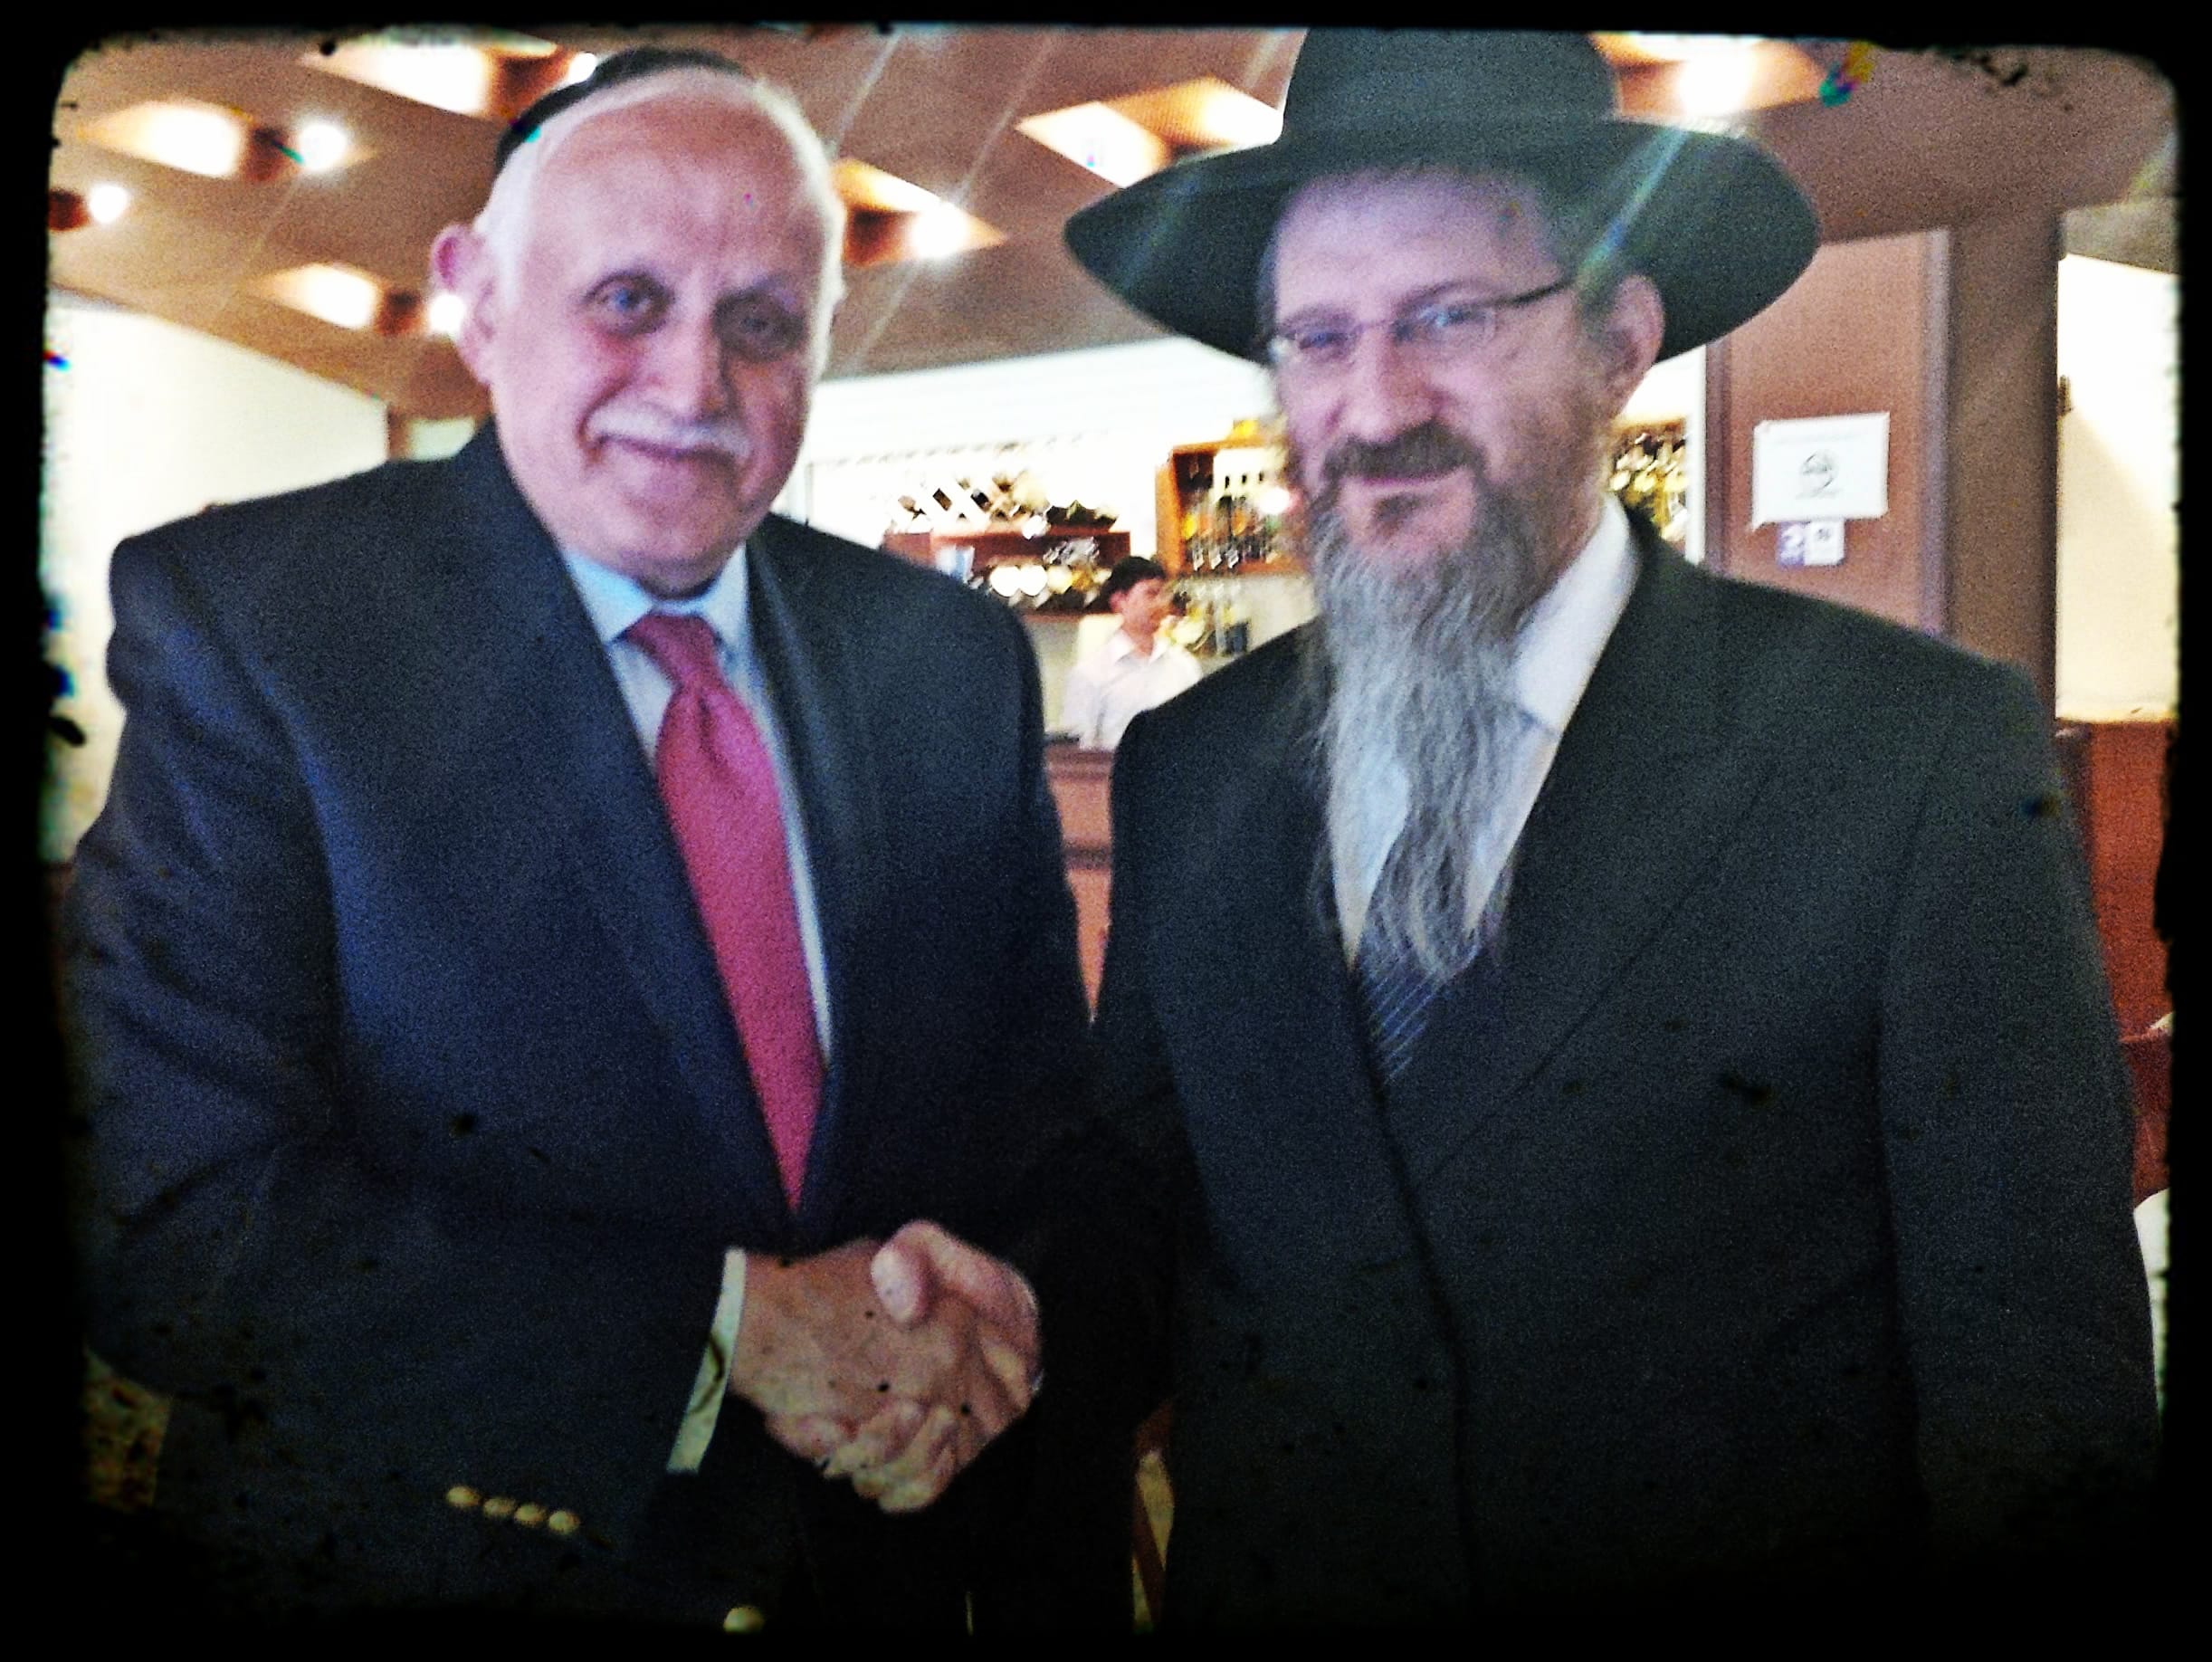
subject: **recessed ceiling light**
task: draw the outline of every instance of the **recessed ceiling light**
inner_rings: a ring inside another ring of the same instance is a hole
[[[85,196],[86,208],[93,220],[103,224],[114,223],[127,212],[132,200],[130,193],[119,184],[102,183],[91,187]]]
[[[908,246],[915,256],[923,258],[943,258],[962,251],[968,244],[970,217],[954,207],[940,203],[915,215],[906,235]]]
[[[833,184],[839,196],[853,211],[903,214],[921,213],[939,205],[940,199],[927,190],[892,174],[855,158],[844,158],[833,164]]]
[[[1281,133],[1280,111],[1217,78],[1207,76],[1115,99],[1108,106],[1164,140],[1177,156],[1201,150],[1249,148],[1273,142]]]
[[[1032,117],[1016,124],[1019,131],[1118,186],[1126,186],[1168,166],[1174,155],[1165,140],[1105,103],[1090,102]]]
[[[375,278],[355,269],[328,263],[297,267],[270,274],[253,285],[270,298],[336,326],[356,330],[367,330],[376,320],[386,299],[384,288]]]
[[[81,135],[90,142],[116,151],[205,177],[222,178],[235,177],[247,147],[249,127],[238,112],[192,100],[166,100],[135,104],[87,127]]]
[[[441,291],[431,298],[426,310],[425,323],[432,333],[452,338],[457,335],[465,319],[467,307],[460,295],[450,291]]]
[[[1004,243],[1006,234],[909,181],[852,158],[837,160],[832,172],[834,188],[850,211],[843,258],[855,267],[920,257],[936,258]]]
[[[342,43],[329,54],[311,48],[300,61],[331,73],[454,113],[481,117],[490,111],[496,66],[491,53],[474,44],[397,40],[370,36]]]
[[[1267,144],[1281,135],[1280,112],[1223,81],[1208,76],[1098,102],[1077,105],[1032,117],[1016,124],[1021,132],[1120,186],[1130,185],[1186,155]]]
[[[1714,117],[1740,111],[1745,105],[1757,62],[1750,42],[1736,43],[1731,50],[1706,52],[1682,61],[1674,72],[1677,100],[1684,113],[1698,117]]]
[[[1762,37],[1740,35],[1665,33],[1627,33],[1616,37],[1646,62],[1690,62],[1714,56],[1727,57],[1739,53]]]
[[[294,134],[293,148],[301,167],[310,173],[327,172],[340,165],[347,158],[352,147],[350,138],[343,128],[326,120],[316,120],[301,125]]]

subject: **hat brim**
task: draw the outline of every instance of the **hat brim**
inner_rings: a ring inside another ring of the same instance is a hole
[[[1721,337],[1763,309],[1793,284],[1817,250],[1818,224],[1803,194],[1779,164],[1756,145],[1729,136],[1633,120],[1538,120],[1433,122],[1414,132],[1340,132],[1286,138],[1268,146],[1185,160],[1116,192],[1070,216],[1063,235],[1077,262],[1139,311],[1172,330],[1239,357],[1265,360],[1257,335],[1255,288],[1261,257],[1290,194],[1316,177],[1371,167],[1428,163],[1525,174],[1568,202],[1596,206],[1595,232],[1613,237],[1622,262],[1654,282],[1666,312],[1662,359]]]

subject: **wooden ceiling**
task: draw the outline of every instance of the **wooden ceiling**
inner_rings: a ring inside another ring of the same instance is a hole
[[[80,193],[108,180],[133,193],[123,219],[52,234],[51,279],[58,286],[130,306],[271,355],[424,416],[481,414],[481,396],[447,341],[425,331],[386,335],[317,321],[253,289],[267,273],[317,261],[350,264],[400,290],[424,291],[427,248],[439,229],[481,206],[500,128],[344,79],[312,65],[319,36],[265,32],[248,37],[181,33],[110,42],[77,59],[62,80],[50,185]],[[836,24],[788,27],[563,30],[547,37],[568,51],[605,53],[648,42],[720,49],[787,88],[835,148],[942,196],[1006,234],[1003,244],[949,258],[851,267],[827,373],[838,377],[1124,342],[1159,333],[1075,267],[1060,240],[1064,218],[1113,186],[1015,129],[1029,115],[1211,76],[1279,107],[1301,32]],[[1827,240],[1881,234],[1978,217],[2171,198],[2175,169],[2173,90],[2147,64],[2109,53],[2052,49],[1876,54],[1848,100],[1831,105],[1812,95],[1822,73],[1845,63],[1844,42],[1802,42],[1808,73],[1784,101],[1743,116],[1741,125],[1777,152],[1809,191]],[[343,124],[368,156],[322,176],[287,170],[262,184],[205,177],[119,155],[83,137],[92,123],[142,100],[180,98],[235,109],[281,125],[319,117]],[[1666,114],[1666,68],[1611,44],[1631,112]]]

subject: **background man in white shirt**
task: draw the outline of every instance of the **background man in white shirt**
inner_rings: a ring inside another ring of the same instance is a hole
[[[1787,290],[1816,249],[1813,212],[1779,165],[1740,138],[1620,119],[1604,59],[1575,35],[1312,31],[1292,72],[1277,143],[1177,164],[1076,214],[1067,241],[1090,271],[1169,329],[1273,365],[1320,616],[1130,726],[1116,759],[1111,925],[1097,1025],[1105,1066],[1093,1151],[1069,1200],[1111,1221],[1082,1236],[1097,1299],[1138,1342],[1055,1362],[1055,1380],[1135,1418],[1172,1390],[1176,1519],[1164,1607],[1168,1625],[1481,1623],[1504,1606],[1577,1621],[1607,1611],[1802,1624],[1865,1611],[1915,1614],[1932,1586],[2033,1609],[2073,1594],[2101,1609],[2127,1552],[2157,1441],[2142,1271],[2129,1217],[2130,1096],[2048,726],[2024,674],[1859,614],[1702,573],[1603,492],[1610,423],[1655,359],[1722,335]]]
[[[1170,611],[1164,568],[1148,558],[1131,555],[1112,567],[1101,589],[1120,626],[1068,673],[1061,725],[1087,748],[1113,750],[1132,718],[1197,683],[1201,671],[1194,656],[1160,634],[1160,626]]]

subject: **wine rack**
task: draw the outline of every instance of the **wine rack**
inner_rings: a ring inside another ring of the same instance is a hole
[[[1045,616],[1073,616],[1107,609],[1098,591],[1109,568],[1130,553],[1128,532],[1073,526],[1063,521],[1037,534],[1004,527],[965,532],[955,530],[894,531],[886,534],[882,544],[890,552],[946,572],[970,587],[994,594],[1018,610]]]

